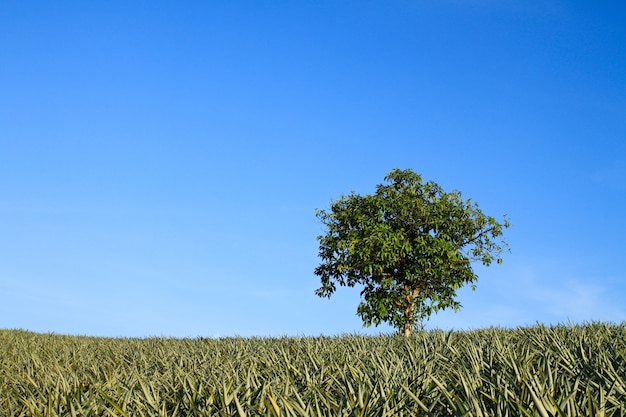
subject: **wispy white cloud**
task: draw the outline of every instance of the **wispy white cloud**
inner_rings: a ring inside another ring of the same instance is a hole
[[[501,304],[506,310],[515,309],[518,316],[545,322],[556,322],[601,320],[616,321],[626,318],[626,310],[612,295],[610,284],[610,277],[579,276],[571,272],[555,272],[551,266],[537,266],[525,265],[516,267],[512,279],[499,288]]]
[[[565,272],[561,274],[555,273],[551,265],[515,265],[502,274],[492,272],[481,279],[478,288],[475,292],[461,290],[460,299],[464,305],[459,313],[448,311],[439,314],[431,319],[428,327],[454,328],[458,329],[479,328],[494,326],[512,327],[533,325],[538,322],[552,324],[572,322],[607,321],[620,322],[626,319],[626,310],[620,302],[619,292],[612,287],[613,277],[576,276],[576,274]]]

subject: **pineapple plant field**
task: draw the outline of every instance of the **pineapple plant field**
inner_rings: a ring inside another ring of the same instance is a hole
[[[589,323],[582,325],[535,326],[512,329],[495,328],[467,331],[424,331],[407,338],[394,335],[318,337],[187,339],[155,338],[105,338],[34,333],[20,330],[0,330],[0,416],[430,416],[626,416],[626,324]]]

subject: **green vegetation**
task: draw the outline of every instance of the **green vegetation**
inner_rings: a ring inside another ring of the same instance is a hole
[[[33,333],[19,330],[0,330],[0,416],[373,416],[622,416],[626,415],[626,324],[591,323],[582,325],[465,331],[441,331],[415,332],[412,337],[350,335],[341,337],[186,339],[151,338],[139,339],[102,338]]]
[[[449,308],[458,311],[461,305],[456,299],[458,289],[467,284],[473,284],[478,278],[472,267],[472,262],[480,262],[487,267],[494,261],[501,263],[500,253],[508,246],[502,237],[504,228],[510,227],[506,215],[501,224],[493,217],[485,215],[475,203],[463,199],[459,191],[446,192],[435,182],[423,182],[421,176],[410,170],[393,169],[384,179],[389,183],[377,185],[375,194],[363,196],[353,193],[332,202],[329,211],[316,210],[317,216],[326,228],[325,235],[318,236],[321,263],[314,271],[320,277],[322,285],[315,293],[322,297],[330,297],[338,286],[362,285],[362,300],[356,311],[366,326],[386,322],[406,336],[410,336],[415,328],[420,329],[433,312]]]

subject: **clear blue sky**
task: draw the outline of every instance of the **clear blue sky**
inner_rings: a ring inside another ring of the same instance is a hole
[[[4,0],[0,10],[0,327],[46,332],[110,336],[270,336],[392,332],[389,327],[363,329],[356,313],[358,289],[341,289],[329,300],[316,297],[317,235],[324,232],[313,211],[348,192],[370,193],[392,168],[410,168],[448,190],[457,189],[492,216],[509,215],[513,226],[505,232],[511,248],[502,265],[478,268],[478,289],[460,291],[461,312],[443,312],[430,320],[428,328],[458,329],[626,319],[626,24],[626,7],[622,2],[477,0],[407,1],[81,1],[29,2]]]

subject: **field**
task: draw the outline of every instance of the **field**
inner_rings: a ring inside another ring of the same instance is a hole
[[[411,337],[346,335],[342,337],[182,339],[156,338],[131,339],[41,334],[18,330],[0,330],[0,416],[446,416],[626,416],[626,324],[590,323],[583,325],[538,326],[513,329],[494,328],[470,331],[433,331],[418,333]]]

